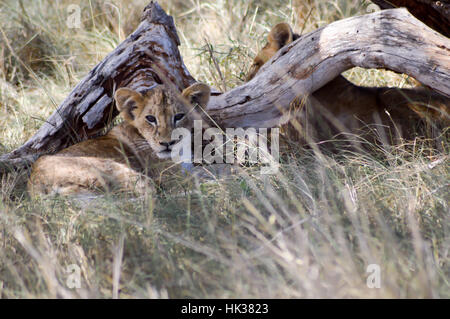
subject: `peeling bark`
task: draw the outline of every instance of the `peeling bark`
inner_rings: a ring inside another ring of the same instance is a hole
[[[47,120],[32,138],[19,148],[8,154],[0,156],[0,166],[15,166],[26,164],[35,161],[40,155],[55,152],[82,140],[98,135],[102,130],[118,113],[113,104],[113,97],[115,89],[124,86],[143,91],[158,83],[169,81],[180,90],[196,82],[187,70],[183,62],[178,49],[180,42],[176,32],[172,17],[168,16],[156,2],[151,2],[144,10],[141,23],[134,32],[90,71],[86,76],[72,91]]]
[[[223,94],[211,97],[207,111],[221,127],[272,127],[279,124],[284,109],[288,108],[293,99],[311,94],[335,78],[344,71],[355,66],[366,68],[384,68],[409,75],[442,94],[450,98],[450,40],[436,32],[415,18],[404,9],[393,9],[338,21],[308,34],[280,50],[269,62],[264,65],[257,76],[249,82]],[[73,90],[35,135],[22,146],[10,153],[0,156],[0,168],[21,166],[32,162],[41,155],[55,152],[81,140],[97,135],[117,114],[112,102],[114,91],[119,87],[126,86],[140,91],[148,89],[156,83],[171,83],[180,90],[195,82],[183,62],[178,49],[179,41],[173,21],[154,1],[145,8],[141,24],[133,33],[92,70]]]

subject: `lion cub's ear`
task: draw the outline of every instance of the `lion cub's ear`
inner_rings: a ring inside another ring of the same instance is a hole
[[[127,88],[119,88],[115,93],[114,97],[116,102],[116,106],[118,110],[126,121],[133,121],[136,117],[141,106],[143,100],[143,96],[139,93],[131,89]]]
[[[183,90],[182,95],[184,97],[188,100],[191,105],[198,104],[203,107],[204,107],[208,104],[210,96],[210,89],[208,85],[201,83],[196,83]]]
[[[271,46],[275,46],[277,50],[278,50],[282,47],[294,41],[294,35],[292,30],[288,23],[279,23],[273,27],[268,36],[268,41]]]

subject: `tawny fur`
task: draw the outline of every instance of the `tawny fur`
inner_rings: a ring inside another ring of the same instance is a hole
[[[192,109],[194,104],[205,106],[209,100],[210,90],[205,84],[197,83],[184,90],[181,94],[173,91],[167,87],[160,85],[143,94],[137,92],[127,88],[118,89],[115,95],[116,105],[124,121],[108,132],[105,136],[84,141],[67,148],[55,154],[41,157],[34,163],[28,183],[28,189],[31,195],[50,194],[59,194],[64,195],[85,193],[99,190],[103,191],[116,190],[141,193],[152,187],[149,178],[157,175],[163,168],[174,164],[169,161],[171,149],[176,141],[172,139],[172,133],[175,128],[181,127],[191,130],[193,126]],[[185,114],[181,119],[175,121],[175,115]]]
[[[307,100],[299,101],[293,101],[290,120],[287,124],[282,126],[282,131],[287,138],[296,140],[304,138],[318,140],[328,139],[343,133],[359,134],[370,131],[371,141],[381,141],[385,143],[395,142],[400,137],[408,139],[412,139],[417,132],[417,127],[428,121],[446,126],[450,124],[449,110],[450,100],[424,87],[409,89],[387,88],[368,88],[355,85],[347,80],[343,76],[339,76],[312,94]],[[251,80],[258,72],[262,65],[275,55],[278,50],[301,37],[293,32],[287,23],[280,23],[273,27],[268,36],[267,43],[255,58],[249,70],[246,80]]]

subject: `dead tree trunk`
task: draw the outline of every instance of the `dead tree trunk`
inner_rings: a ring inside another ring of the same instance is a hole
[[[72,91],[51,116],[47,120],[32,138],[19,148],[8,154],[0,156],[0,170],[9,166],[21,166],[35,161],[40,155],[55,152],[82,140],[96,135],[118,114],[113,105],[113,96],[115,89],[124,86],[143,91],[158,83],[169,81],[181,90],[196,81],[188,72],[183,62],[178,49],[180,42],[172,18],[166,14],[158,4],[151,2],[144,10],[141,23],[134,32],[90,71],[87,75]]]
[[[294,98],[312,93],[347,69],[356,66],[367,68],[384,68],[409,75],[444,95],[450,97],[450,40],[434,31],[416,19],[404,9],[393,9],[338,21],[304,36],[282,49],[264,66],[253,80],[228,92],[211,98],[207,111],[221,127],[272,127],[278,125],[283,112]],[[157,3],[151,2],[145,9],[142,22],[134,32],[90,72],[73,90],[56,111],[32,138],[16,150],[0,157],[0,166],[18,166],[34,161],[38,156],[57,151],[76,142],[81,138],[87,138],[102,129],[116,114],[111,101],[115,88],[126,86],[141,90],[149,89],[154,83],[171,82],[181,90],[195,81],[184,65],[177,47],[179,42],[172,18],[166,15]]]
[[[298,95],[307,95],[316,91],[344,71],[356,66],[367,68],[383,68],[410,75],[445,96],[450,97],[450,40],[434,31],[415,18],[406,9],[394,9],[381,11],[368,15],[341,20],[306,35],[282,49],[262,67],[257,76],[247,83],[212,99],[208,106],[208,112],[221,126],[240,126],[271,127],[277,125],[283,109]]]
[[[389,9],[399,7],[404,7],[408,9],[410,13],[433,29],[441,33],[447,37],[450,37],[450,0],[444,0],[438,1],[432,0],[372,0],[372,2],[378,5],[382,9]]]

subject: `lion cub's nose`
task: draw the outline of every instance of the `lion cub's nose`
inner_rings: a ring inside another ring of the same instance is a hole
[[[175,139],[174,141],[168,142],[160,142],[160,145],[165,146],[167,148],[172,145],[176,143]]]

